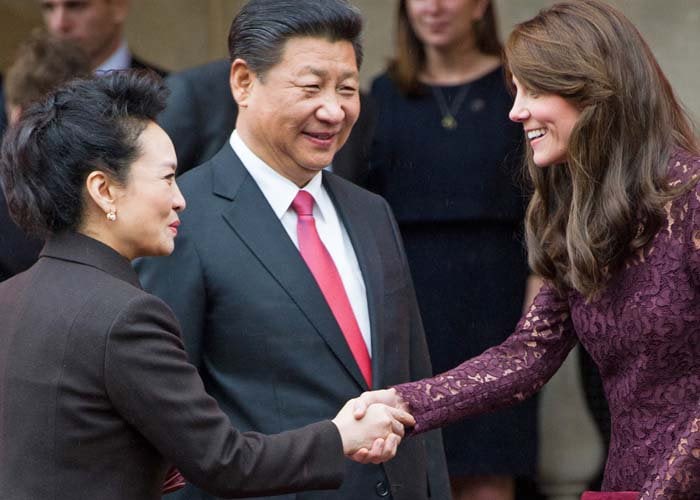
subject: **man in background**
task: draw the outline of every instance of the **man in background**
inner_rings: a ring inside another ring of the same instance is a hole
[[[129,49],[124,33],[125,24],[129,9],[130,0],[39,0],[44,22],[49,32],[60,39],[69,40],[75,43],[86,52],[91,67],[95,72],[132,68],[153,70],[161,76],[165,76],[165,71],[144,61],[133,55]]]

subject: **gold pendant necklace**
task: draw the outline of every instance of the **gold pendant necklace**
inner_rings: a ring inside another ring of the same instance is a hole
[[[463,86],[455,97],[450,106],[448,106],[447,102],[442,90],[436,86],[430,86],[442,115],[441,122],[442,127],[447,130],[453,130],[457,128],[458,124],[456,117],[472,85],[468,84]]]
[[[458,125],[456,120],[451,114],[447,114],[442,117],[441,122],[442,126],[446,129],[451,130],[455,129]]]

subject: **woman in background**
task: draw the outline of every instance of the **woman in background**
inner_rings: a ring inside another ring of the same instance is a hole
[[[521,231],[525,202],[515,177],[522,160],[522,134],[520,128],[506,117],[513,100],[506,87],[493,4],[488,0],[403,0],[399,3],[396,56],[386,72],[373,81],[371,95],[379,113],[370,156],[369,188],[385,197],[396,215],[404,241],[425,328],[434,371],[440,373],[502,341],[522,313],[528,272]],[[536,461],[536,401],[532,400],[489,417],[477,417],[444,429],[444,442],[455,500],[508,500],[514,497],[514,476],[534,476]]]
[[[690,122],[653,55],[635,27],[620,12],[599,0],[578,0],[555,5],[514,28],[506,48],[507,63],[517,94],[510,118],[521,125],[528,139],[527,164],[535,190],[527,210],[526,225],[530,265],[546,281],[527,314],[519,322],[514,333],[502,344],[434,378],[395,387],[416,418],[416,433],[451,423],[464,417],[516,404],[539,390],[561,364],[578,340],[598,364],[611,412],[611,439],[602,488],[610,492],[589,498],[626,498],[684,500],[700,498],[700,182],[700,150]],[[382,400],[391,403],[395,389],[363,396],[363,401]]]

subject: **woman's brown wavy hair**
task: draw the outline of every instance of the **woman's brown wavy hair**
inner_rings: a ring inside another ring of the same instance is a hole
[[[394,80],[405,95],[421,95],[424,91],[424,87],[419,80],[420,72],[424,69],[426,56],[423,44],[418,38],[410,23],[407,11],[407,0],[400,0],[398,7],[398,13],[395,37],[395,58],[389,62],[388,71],[390,77]],[[475,34],[477,47],[481,53],[502,57],[502,45],[499,38],[497,29],[495,8],[492,1],[490,1],[481,20],[476,22],[473,27]]]
[[[569,139],[567,164],[542,168],[535,165],[529,145],[526,157],[527,169],[535,190],[526,213],[526,234],[530,265],[535,273],[553,282],[560,291],[572,288],[592,300],[629,256],[645,246],[660,228],[664,217],[663,206],[687,187],[670,187],[666,178],[668,162],[674,149],[681,148],[697,154],[698,148],[692,125],[648,46],[634,25],[617,10],[599,0],[577,0],[558,4],[543,10],[532,19],[516,26],[505,46],[508,72],[529,90],[562,96],[582,111]]]

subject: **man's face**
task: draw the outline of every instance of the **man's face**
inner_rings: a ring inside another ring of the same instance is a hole
[[[122,29],[128,8],[126,0],[40,0],[43,18],[49,32],[61,39],[66,39],[77,43],[87,54],[93,67],[96,67],[109,57],[118,46],[121,40]]]
[[[354,47],[349,41],[331,42],[324,38],[310,37],[293,37],[286,42],[280,62],[267,71],[262,78],[252,72],[248,85],[237,98],[241,110],[237,125],[240,134],[253,152],[279,173],[302,187],[319,171],[331,163],[335,154],[345,142],[359,114],[359,79]]]

